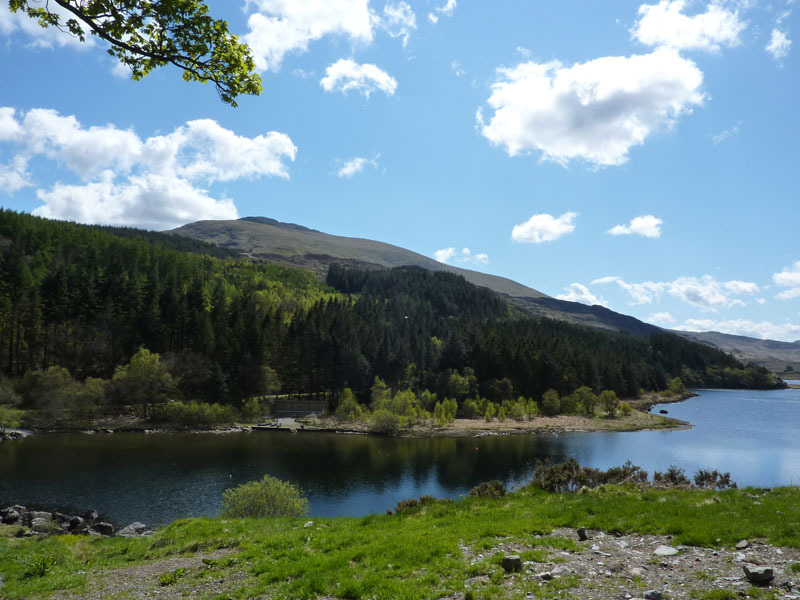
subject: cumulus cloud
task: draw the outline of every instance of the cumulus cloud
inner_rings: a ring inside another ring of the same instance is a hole
[[[791,265],[786,267],[779,273],[773,274],[773,280],[776,285],[783,288],[789,288],[777,293],[776,298],[783,300],[788,300],[800,297],[800,260]]]
[[[27,171],[28,160],[22,156],[16,156],[7,164],[0,164],[0,192],[11,194],[18,190],[31,185],[29,174]]]
[[[397,86],[397,81],[374,64],[359,64],[351,59],[341,59],[327,67],[325,77],[319,81],[325,92],[340,91],[345,94],[353,89],[367,98],[375,91],[383,91],[388,97],[395,93]]]
[[[604,57],[566,67],[556,61],[541,64],[531,61],[509,68],[498,68],[498,80],[492,86],[492,93],[487,102],[493,112],[486,123],[482,108],[477,112],[478,129],[492,144],[503,147],[511,157],[529,151],[539,151],[542,160],[550,160],[565,165],[571,160],[580,159],[597,166],[618,165],[626,163],[631,148],[641,144],[655,131],[672,126],[682,116],[703,103],[704,95],[701,89],[703,74],[693,62],[680,56],[674,49],[660,48],[649,54],[626,57]]]
[[[86,41],[82,42],[76,37],[62,31],[55,27],[42,28],[37,21],[27,16],[23,11],[11,12],[7,2],[1,2],[0,7],[0,35],[7,37],[20,33],[29,40],[29,46],[36,48],[57,48],[70,47],[76,49],[82,49],[91,47],[95,45],[95,40],[90,34],[88,27],[82,21],[78,20],[70,13],[53,2],[48,4],[48,11],[58,15],[62,23],[66,23],[70,19],[75,19],[85,34]]]
[[[447,0],[446,4],[443,5],[434,9],[434,11],[428,13],[428,18],[431,23],[437,24],[439,20],[439,15],[450,17],[454,12],[457,5],[457,0]]]
[[[377,167],[377,159],[380,155],[376,155],[376,157],[372,159],[361,157],[357,157],[343,162],[344,163],[337,172],[337,177],[342,178],[351,178],[356,174],[361,172],[368,166]]]
[[[568,293],[555,296],[557,299],[591,305],[597,305],[608,306],[605,300],[592,294],[587,287],[579,283],[573,283],[566,289]]]
[[[644,215],[632,219],[628,225],[616,225],[606,232],[613,235],[631,235],[633,234],[651,238],[659,238],[661,234],[661,227],[663,220],[652,215]]]
[[[713,1],[708,4],[705,12],[689,16],[684,13],[687,4],[686,0],[662,0],[657,4],[644,4],[639,7],[639,18],[631,31],[633,38],[648,46],[663,46],[681,50],[703,50],[717,53],[722,46],[733,47],[740,43],[739,36],[746,27],[736,10],[730,10],[722,1]]]
[[[143,139],[132,130],[123,130],[111,125],[85,127],[73,116],[64,116],[50,109],[34,109],[18,115],[13,109],[3,108],[0,112],[0,141],[15,147],[16,155],[12,162],[26,183],[33,184],[25,170],[31,158],[39,156],[52,160],[81,180],[80,184],[56,183],[51,190],[38,189],[37,196],[44,204],[33,212],[38,215],[89,223],[121,224],[157,228],[165,228],[200,219],[236,218],[236,210],[230,199],[215,199],[200,185],[265,176],[289,177],[285,160],[294,160],[297,149],[287,135],[275,131],[252,138],[239,136],[208,119],[190,121],[167,134]]]
[[[383,18],[381,21],[381,25],[391,37],[401,37],[403,46],[406,47],[412,30],[416,29],[416,16],[410,5],[402,1],[397,4],[387,3],[383,10]]]
[[[772,55],[775,60],[780,60],[786,57],[790,50],[792,42],[788,37],[786,33],[777,29],[773,29],[771,35],[770,41],[765,48],[766,51]]]
[[[556,218],[549,214],[535,214],[527,221],[513,227],[511,236],[514,241],[529,243],[539,243],[553,241],[573,231],[576,227],[574,222],[578,215],[576,212],[567,212]]]
[[[464,265],[487,265],[490,259],[486,253],[473,253],[470,249],[465,247],[461,251],[457,251],[454,247],[450,247],[438,250],[433,253],[433,257],[439,262],[446,263],[452,263]]]
[[[375,19],[368,5],[370,0],[315,0],[299,2],[295,0],[246,0],[246,8],[252,12],[248,18],[249,31],[242,40],[250,46],[258,71],[278,71],[286,54],[293,52],[299,53],[307,51],[310,43],[329,35],[344,36],[354,43],[367,44],[373,40]]]
[[[606,277],[594,280],[594,284],[605,284],[615,282],[630,295],[632,300],[631,305],[650,304],[659,301],[664,293],[681,300],[704,311],[715,312],[719,309],[745,305],[742,301],[734,296],[747,295],[758,293],[759,289],[755,283],[734,280],[721,283],[708,274],[702,277],[681,277],[669,282],[658,282],[648,281],[636,283],[625,282],[621,277]]]
[[[675,322],[675,318],[668,312],[659,312],[650,315],[647,320],[652,323],[660,323],[669,324]]]
[[[688,319],[684,324],[674,329],[685,331],[715,331],[735,335],[741,335],[763,339],[771,339],[790,342],[800,338],[800,325],[791,323],[777,324],[767,321],[758,322],[742,319],[716,321],[709,319]]]

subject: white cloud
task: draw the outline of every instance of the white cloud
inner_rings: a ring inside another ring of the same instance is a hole
[[[362,172],[367,166],[371,166],[377,168],[377,160],[380,155],[376,155],[376,157],[372,159],[368,159],[363,157],[356,157],[344,162],[337,172],[337,177],[342,178],[351,178],[356,174]]]
[[[373,26],[376,20],[368,5],[370,0],[246,0],[246,8],[255,10],[248,18],[249,31],[242,40],[250,46],[258,71],[278,71],[286,54],[292,52],[306,52],[310,43],[329,35],[343,36],[358,44],[369,44],[373,39]]]
[[[461,68],[460,62],[456,61],[452,61],[451,63],[451,67],[456,77],[461,77],[467,73],[467,71]]]
[[[757,302],[762,305],[766,304],[767,300],[765,298],[761,297],[757,299]]]
[[[792,42],[788,38],[786,33],[777,29],[772,29],[771,38],[769,43],[764,49],[773,56],[776,60],[780,60],[786,57],[790,50]]]
[[[714,312],[718,309],[745,305],[742,301],[732,296],[757,293],[759,289],[755,283],[734,280],[726,282],[719,282],[713,277],[705,274],[702,278],[692,277],[681,277],[669,282],[658,282],[648,281],[637,283],[629,283],[618,277],[604,277],[596,280],[592,283],[603,284],[615,282],[630,295],[632,300],[631,305],[650,304],[659,301],[662,295],[666,293],[704,311]]]
[[[359,64],[350,59],[341,59],[326,68],[326,77],[320,80],[320,84],[326,92],[339,91],[345,94],[351,90],[354,90],[368,98],[371,93],[379,90],[390,96],[395,93],[397,86],[397,81],[392,77],[373,64]]]
[[[592,294],[587,287],[579,283],[572,283],[567,289],[568,293],[556,296],[557,299],[591,305],[597,305],[608,306],[605,300]]]
[[[786,267],[779,273],[773,274],[773,280],[776,285],[787,289],[782,291],[776,295],[776,299],[788,300],[800,297],[800,261],[796,261],[793,265]]]
[[[729,130],[722,131],[718,134],[711,136],[713,141],[714,145],[718,145],[723,142],[739,133],[740,129],[741,122],[737,122],[735,126]]]
[[[487,253],[473,253],[470,249],[465,247],[459,252],[453,247],[448,247],[434,252],[433,257],[439,262],[446,263],[450,262],[463,265],[487,265],[490,261]]]
[[[638,10],[640,17],[631,31],[632,36],[640,42],[649,46],[664,46],[680,50],[701,50],[718,52],[721,46],[732,47],[740,43],[739,35],[746,28],[746,24],[739,17],[738,11],[728,9],[723,1],[713,1],[708,4],[705,12],[691,16],[683,14],[687,4],[686,0],[661,0],[657,5],[642,4]]]
[[[387,3],[382,11],[384,15],[381,24],[382,26],[391,37],[402,37],[403,48],[407,45],[411,31],[416,29],[416,16],[410,5],[402,1],[396,4]]]
[[[633,234],[651,238],[659,238],[661,234],[661,227],[663,220],[652,215],[644,215],[632,219],[629,225],[617,225],[606,232],[613,235],[629,235]]]
[[[87,26],[73,15],[53,2],[49,3],[47,8],[50,12],[58,15],[62,23],[74,18],[84,32],[86,41],[82,42],[77,38],[54,27],[42,28],[36,20],[29,17],[21,10],[13,13],[9,9],[8,2],[1,2],[0,7],[0,35],[10,37],[20,31],[30,42],[30,46],[36,48],[56,48],[70,47],[76,49],[88,48],[95,45],[95,40],[90,34]]]
[[[265,176],[289,177],[285,161],[294,159],[297,149],[284,133],[272,132],[252,138],[239,136],[208,119],[190,121],[168,134],[142,139],[132,130],[121,130],[112,125],[84,127],[74,116],[63,116],[50,109],[33,109],[18,116],[8,108],[0,110],[0,141],[14,145],[17,152],[11,164],[24,183],[34,185],[26,169],[32,157],[50,158],[77,176],[81,184],[56,183],[51,190],[37,189],[37,196],[44,204],[33,212],[38,215],[90,223],[135,225],[153,228],[165,228],[200,219],[235,218],[236,210],[230,199],[216,199],[197,184]],[[8,182],[0,174],[0,185],[20,186],[19,180]]]
[[[553,241],[573,231],[576,227],[574,223],[575,219],[579,214],[575,212],[567,212],[556,218],[549,214],[534,214],[527,222],[513,226],[511,238],[515,241],[529,243],[539,243]]]
[[[16,156],[7,164],[0,164],[0,192],[11,194],[18,190],[31,185],[30,178],[27,168],[28,160],[23,156]]]
[[[717,331],[733,335],[741,335],[763,339],[770,339],[784,341],[793,341],[800,337],[800,325],[791,323],[775,324],[768,321],[757,322],[743,319],[716,321],[709,319],[688,319],[684,324],[674,329],[685,331]]]
[[[604,284],[616,282],[622,279],[618,276],[604,276],[596,279],[591,282],[592,285],[600,284]]]
[[[660,48],[649,54],[626,57],[604,57],[567,67],[556,61],[546,63],[526,62],[511,68],[498,68],[499,80],[493,84],[488,104],[495,113],[484,123],[482,110],[477,115],[479,131],[493,144],[504,147],[510,156],[529,151],[540,151],[542,160],[550,160],[566,165],[570,160],[581,159],[598,166],[619,165],[627,162],[630,148],[643,144],[648,135],[661,128],[669,128],[684,114],[690,113],[694,106],[702,105],[704,97],[701,87],[703,75],[694,63],[670,49]]]
[[[663,323],[667,324],[675,322],[675,318],[668,312],[659,312],[650,315],[647,320],[648,322],[655,323]]]
[[[428,13],[428,18],[431,23],[437,24],[439,19],[439,14],[450,18],[453,14],[457,5],[457,0],[447,0],[446,4],[442,6],[435,8],[434,11]]]

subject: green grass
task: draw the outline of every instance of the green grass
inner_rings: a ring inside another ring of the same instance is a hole
[[[503,574],[500,548],[512,547],[527,561],[553,560],[560,551],[579,551],[581,547],[572,539],[536,537],[559,527],[586,527],[610,532],[672,535],[674,544],[726,547],[742,539],[764,539],[773,544],[800,548],[800,489],[702,491],[648,490],[612,487],[587,494],[557,495],[527,488],[498,499],[465,498],[456,502],[427,502],[396,515],[372,515],[360,518],[314,519],[314,527],[303,528],[304,519],[188,519],[175,522],[147,538],[134,539],[61,536],[44,539],[14,539],[0,535],[0,573],[6,582],[1,592],[9,599],[45,597],[61,589],[78,596],[101,571],[129,567],[151,561],[200,554],[206,558],[193,569],[166,568],[155,584],[183,590],[210,580],[231,581],[228,598],[313,598],[327,595],[338,598],[402,598],[411,600],[471,592],[474,598],[502,597],[509,577],[514,580],[516,592],[533,590],[523,574]],[[571,576],[551,581],[537,593],[556,598],[580,581]],[[476,560],[471,565],[462,548]],[[709,595],[708,600],[726,597]]]

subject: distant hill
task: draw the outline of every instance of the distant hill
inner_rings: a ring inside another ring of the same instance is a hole
[[[331,235],[294,224],[281,222],[263,217],[247,217],[230,221],[200,221],[174,229],[171,233],[212,243],[224,248],[238,249],[244,254],[252,258],[309,269],[321,276],[325,274],[330,264],[367,268],[390,268],[409,265],[422,267],[431,271],[445,271],[461,275],[469,282],[512,297],[549,298],[545,294],[505,278],[448,265],[412,251],[386,243],[365,239]]]
[[[697,332],[671,331],[690,340],[697,341],[715,347],[732,354],[745,363],[750,362],[765,366],[774,372],[791,379],[793,374],[800,379],[800,341],[786,342],[760,339],[711,331],[707,332]],[[785,370],[790,367],[789,372]]]
[[[415,266],[434,271],[444,271],[462,275],[468,282],[490,289],[505,297],[510,304],[530,314],[611,331],[623,331],[635,335],[645,335],[664,330],[627,315],[620,314],[598,305],[593,306],[556,299],[534,289],[505,278],[448,265],[407,249],[374,240],[331,235],[296,224],[282,222],[266,217],[247,217],[230,221],[198,221],[168,232],[240,252],[253,259],[308,269],[323,279],[332,264],[362,268],[390,268],[402,266]],[[696,333],[672,331],[682,336],[731,353],[744,361],[766,366],[775,372],[782,373],[789,367],[800,374],[800,342],[787,343],[712,332]]]

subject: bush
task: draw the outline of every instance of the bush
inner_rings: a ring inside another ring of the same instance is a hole
[[[497,480],[491,480],[493,481],[484,482],[470,490],[470,495],[479,498],[498,498],[504,496],[507,492],[505,485],[501,482]]]
[[[554,416],[558,414],[560,410],[560,400],[558,392],[553,389],[549,389],[543,393],[541,408],[543,413],[548,416]]]
[[[388,435],[392,435],[398,431],[400,423],[398,416],[385,409],[378,409],[373,414],[370,420],[370,432]]]
[[[210,404],[199,402],[181,402],[177,401],[154,407],[150,420],[160,423],[165,423],[186,428],[205,429],[220,425],[227,425],[234,421],[233,409],[229,406],[224,406],[216,403]]]
[[[627,402],[621,402],[619,405],[619,411],[622,416],[630,416],[632,412],[632,408],[630,404]]]
[[[737,484],[731,481],[730,472],[719,473],[716,469],[712,471],[701,469],[694,475],[694,483],[698,488],[713,489],[736,488]]]
[[[654,482],[673,486],[689,486],[692,484],[685,475],[685,470],[673,465],[672,464],[665,473],[658,472],[654,472],[653,477]]]
[[[359,404],[350,388],[345,388],[342,393],[335,414],[336,420],[343,421],[361,420],[366,416],[366,412],[363,406]]]
[[[599,399],[600,404],[607,413],[609,417],[613,418],[616,416],[616,412],[619,406],[619,400],[616,394],[613,390],[605,390],[600,394]]]
[[[622,466],[610,468],[606,471],[587,467],[581,467],[577,461],[571,458],[566,462],[554,465],[550,465],[546,463],[538,463],[534,475],[531,485],[547,491],[560,493],[574,492],[583,487],[593,488],[603,484],[616,484],[628,482],[643,483],[647,481],[648,473],[629,461]]]
[[[230,518],[298,517],[308,513],[309,506],[301,488],[291,483],[282,481],[269,475],[265,475],[261,481],[252,481],[224,491],[220,516]]]

